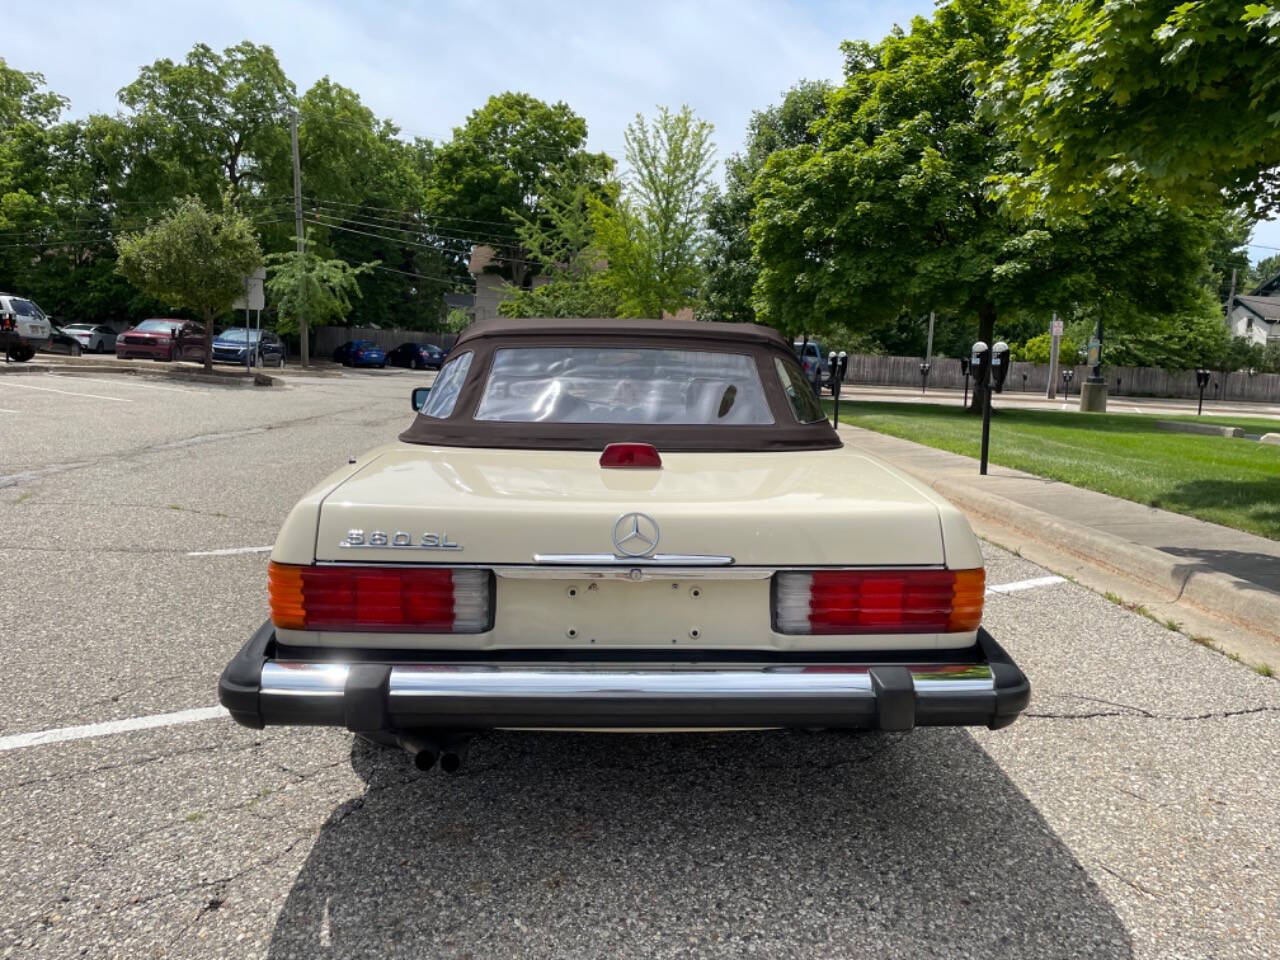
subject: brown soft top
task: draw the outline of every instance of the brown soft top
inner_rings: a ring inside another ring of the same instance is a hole
[[[790,351],[790,344],[774,328],[752,323],[706,322],[677,319],[597,318],[514,318],[499,317],[476,322],[463,331],[452,349],[457,351],[470,341],[494,337],[539,337],[596,335],[688,340],[692,339],[774,344]]]
[[[796,421],[773,363],[777,358],[796,365],[794,349],[777,331],[762,325],[665,319],[498,318],[475,323],[466,329],[449,352],[450,361],[470,352],[473,358],[451,414],[438,420],[420,413],[398,439],[424,445],[533,449],[600,450],[610,442],[651,442],[661,451],[771,451],[832,449],[842,445],[827,419],[802,424]],[[754,358],[774,423],[751,425],[476,421],[473,416],[483,393],[495,351],[505,346],[575,347],[585,343],[636,348],[664,347],[742,353]]]

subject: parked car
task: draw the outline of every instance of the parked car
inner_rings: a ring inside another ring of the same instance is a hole
[[[77,357],[81,355],[82,349],[80,341],[74,336],[55,325],[51,325],[51,331],[46,345],[40,348],[41,352],[56,354],[64,354],[70,356]]]
[[[811,339],[807,341],[798,340],[793,342],[793,348],[802,365],[806,377],[817,393],[823,387],[830,388],[831,383],[829,355],[818,340]]]
[[[95,353],[106,353],[114,351],[117,334],[110,326],[85,323],[75,323],[66,325],[61,328],[64,332],[76,338],[84,351]]]
[[[437,345],[432,344],[407,342],[387,352],[386,357],[388,363],[394,366],[407,367],[413,369],[432,369],[439,370],[446,356],[446,351]]]
[[[245,726],[316,724],[344,727],[378,743],[402,745],[419,768],[458,769],[470,734],[492,728],[633,729],[860,728],[903,730],[925,725],[1007,726],[1027,707],[1029,681],[981,624],[985,578],[982,553],[964,515],[934,492],[843,443],[826,419],[788,342],[769,328],[749,324],[504,318],[475,324],[463,333],[433,386],[413,390],[414,421],[397,441],[362,454],[315,487],[289,513],[271,554],[266,583],[271,617],[230,661],[219,682],[220,702]]]
[[[350,340],[343,344],[334,351],[333,360],[346,366],[357,367],[362,366],[382,368],[386,366],[387,358],[382,348],[370,340]]]
[[[7,350],[9,357],[17,362],[24,362],[30,359],[38,349],[43,349],[48,343],[51,332],[52,322],[34,301],[11,294],[0,293],[0,341],[0,350]]]
[[[286,348],[275,332],[241,328],[231,328],[218,333],[213,342],[213,362],[218,363],[234,363],[245,366],[247,352],[249,366],[268,366],[283,368],[286,363]]]
[[[162,361],[186,360],[203,362],[205,358],[204,327],[199,322],[177,319],[148,319],[125,331],[117,337],[115,349],[118,358],[138,358]]]

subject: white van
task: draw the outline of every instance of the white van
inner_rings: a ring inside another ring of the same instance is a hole
[[[0,293],[0,332],[0,341],[7,334],[12,338],[9,344],[9,354],[13,360],[24,362],[32,357],[36,350],[48,347],[51,330],[51,320],[34,301],[9,294]]]

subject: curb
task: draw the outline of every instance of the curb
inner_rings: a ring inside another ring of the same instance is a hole
[[[942,478],[928,479],[912,473],[966,512],[981,517],[987,524],[1014,532],[1083,563],[1156,590],[1167,603],[1184,603],[1280,644],[1280,596],[1223,572],[1196,569],[1196,564],[1100,531],[1059,518],[992,493],[973,489],[967,484]]]

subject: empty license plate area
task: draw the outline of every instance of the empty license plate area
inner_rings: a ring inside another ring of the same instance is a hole
[[[498,579],[495,641],[502,644],[541,646],[732,646],[771,642],[768,579],[742,580],[681,579],[676,576],[668,579]]]

